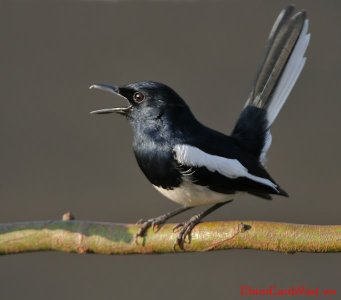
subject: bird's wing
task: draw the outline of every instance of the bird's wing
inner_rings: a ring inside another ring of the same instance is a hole
[[[243,159],[235,154],[234,150],[228,151],[228,147],[217,150],[207,144],[203,147],[186,144],[177,144],[173,149],[175,159],[184,172],[183,174],[191,177],[196,184],[207,186],[214,191],[226,193],[233,193],[237,191],[246,191],[255,194],[262,195],[275,194],[286,195],[286,193],[276,184],[265,170],[253,159],[246,154]]]
[[[269,129],[288,97],[304,66],[306,59],[304,56],[310,40],[310,35],[308,31],[309,22],[306,18],[306,13],[301,11],[295,14],[295,10],[293,6],[289,6],[282,11],[275,22],[268,39],[265,56],[257,73],[251,93],[232,133],[240,145],[258,157],[264,165],[266,152],[270,148],[271,142],[271,135]]]

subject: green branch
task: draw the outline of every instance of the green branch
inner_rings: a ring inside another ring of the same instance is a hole
[[[197,252],[232,249],[252,249],[274,251],[289,253],[300,252],[341,252],[341,225],[326,226],[314,225],[307,225],[254,221],[245,221],[209,222],[201,223],[193,229],[191,243],[186,243],[184,251],[174,246],[177,234],[172,231],[174,224],[165,224],[156,234],[151,228],[144,239],[140,238],[135,242],[135,235],[138,229],[137,225],[107,223],[73,220],[61,220],[59,221],[42,221],[0,224],[0,254],[10,254],[37,251],[57,251],[79,253],[118,254],[143,254],[184,252]]]

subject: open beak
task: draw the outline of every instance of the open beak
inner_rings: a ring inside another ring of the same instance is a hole
[[[128,107],[118,108],[110,108],[91,111],[90,114],[101,114],[118,113],[124,115],[126,115],[128,111],[132,108],[132,104],[131,106],[130,103]],[[118,86],[113,86],[105,84],[94,84],[89,87],[89,89],[98,89],[100,90],[109,92],[119,96],[123,98],[127,101],[128,101],[126,98],[119,93],[119,89]]]

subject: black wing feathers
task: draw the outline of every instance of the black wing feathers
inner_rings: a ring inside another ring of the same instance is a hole
[[[285,191],[281,189],[275,181],[254,156],[236,144],[234,139],[212,129],[205,127],[201,127],[197,134],[188,139],[185,143],[201,150],[208,154],[233,159],[237,159],[241,164],[247,168],[250,173],[256,176],[270,180],[277,185],[277,191],[269,186],[263,184],[244,177],[234,178],[229,178],[217,172],[213,173],[204,167],[191,167],[192,172],[191,176],[195,184],[211,187],[210,189],[221,193],[232,194],[238,191],[244,191],[256,195],[265,199],[271,199],[270,194],[274,194],[288,196],[288,195]]]

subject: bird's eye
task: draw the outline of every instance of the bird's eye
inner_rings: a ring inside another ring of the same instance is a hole
[[[139,92],[135,92],[133,96],[133,98],[135,102],[140,103],[143,101],[145,97],[143,93]]]

